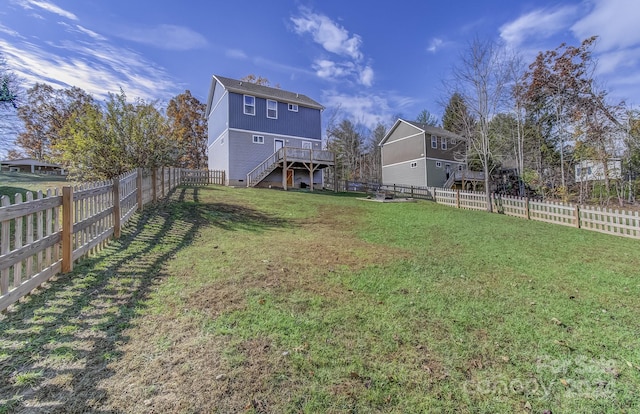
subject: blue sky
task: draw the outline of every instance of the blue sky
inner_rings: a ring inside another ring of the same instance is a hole
[[[391,123],[396,113],[413,120],[424,108],[440,117],[447,97],[441,83],[473,37],[500,39],[531,63],[538,51],[553,49],[563,42],[574,45],[592,34],[601,36],[594,53],[599,61],[597,76],[612,98],[625,100],[634,105],[640,102],[640,0],[515,1],[511,0],[434,1],[400,0],[392,2],[350,1],[300,1],[296,0],[254,1],[187,0],[183,1],[140,0],[3,0],[0,6],[0,50],[13,70],[25,79],[25,86],[30,87],[37,81],[50,83],[58,87],[79,86],[100,99],[122,87],[128,96],[164,102],[186,89],[205,102],[213,73],[238,79],[250,74],[265,77],[284,89],[308,95],[326,107],[325,119],[338,107],[340,119],[348,118],[372,127],[378,122]]]

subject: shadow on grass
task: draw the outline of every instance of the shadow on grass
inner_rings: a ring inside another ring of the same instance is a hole
[[[145,302],[154,288],[167,277],[165,264],[179,251],[192,243],[200,226],[215,226],[228,230],[261,231],[288,224],[284,221],[247,208],[224,203],[204,204],[199,202],[199,188],[180,187],[172,193],[169,200],[150,207],[136,216],[124,230],[121,239],[112,242],[97,255],[81,260],[72,273],[63,275],[16,305],[0,319],[0,413],[44,411],[49,412],[91,412],[102,413],[113,412],[104,407],[107,397],[106,391],[100,388],[100,381],[113,375],[108,363],[121,357],[118,350],[129,338],[122,334],[145,307]]]

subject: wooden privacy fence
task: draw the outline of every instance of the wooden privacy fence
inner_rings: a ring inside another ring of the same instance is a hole
[[[636,211],[629,211],[566,203],[536,200],[523,197],[506,196],[491,194],[493,212],[533,220],[574,227],[620,236],[640,239],[640,213]],[[478,192],[439,188],[401,185],[385,185],[362,183],[341,180],[337,184],[325,182],[325,187],[343,191],[368,192],[382,190],[392,193],[397,197],[408,197],[429,200],[456,208],[487,211],[487,201],[485,192]]]
[[[111,181],[97,182],[64,187],[61,193],[57,190],[38,191],[35,196],[29,191],[24,198],[18,193],[12,205],[8,196],[0,197],[0,312],[58,273],[71,271],[76,260],[86,255],[99,251],[110,238],[118,238],[122,228],[136,211],[142,210],[143,206],[166,196],[172,189],[181,184],[200,185],[224,183],[224,172],[192,170],[172,168],[161,168],[149,170],[139,169],[125,174]]]

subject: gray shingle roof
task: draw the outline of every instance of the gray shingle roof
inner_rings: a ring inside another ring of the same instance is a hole
[[[286,91],[282,89],[259,85],[249,82],[237,80],[217,75],[213,77],[228,90],[236,93],[247,94],[264,98],[272,99],[284,102],[297,104],[303,106],[323,110],[323,106],[314,100],[302,94]]]

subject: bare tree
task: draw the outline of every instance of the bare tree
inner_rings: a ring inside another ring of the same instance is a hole
[[[458,64],[452,70],[452,77],[447,86],[452,92],[460,95],[471,117],[459,117],[464,124],[465,136],[470,145],[477,154],[483,169],[484,177],[484,184],[488,211],[492,211],[490,179],[492,153],[489,124],[492,117],[503,108],[507,97],[509,76],[509,67],[501,48],[495,42],[476,39],[470,43],[466,52],[462,55]]]

